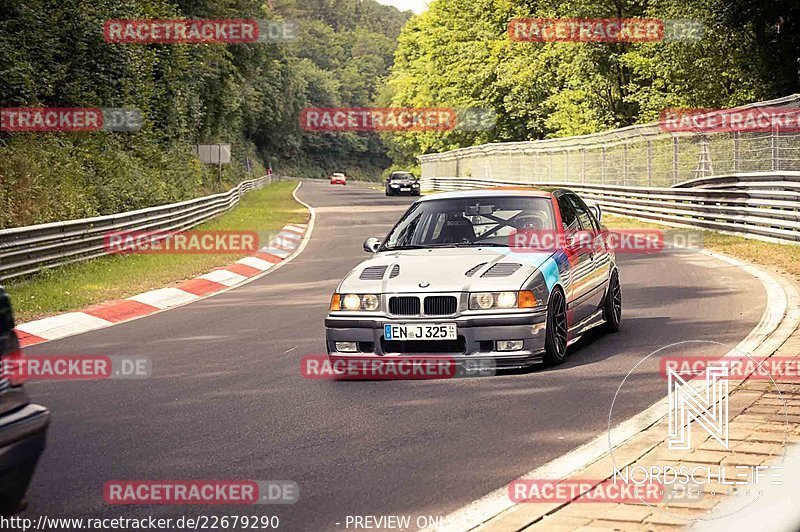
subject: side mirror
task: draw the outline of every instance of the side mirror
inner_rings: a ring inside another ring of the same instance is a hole
[[[363,244],[364,251],[371,253],[376,253],[380,247],[381,243],[380,239],[372,237],[366,240]]]
[[[595,216],[598,222],[602,221],[601,220],[602,212],[600,207],[598,204],[594,204],[589,207],[591,209]]]

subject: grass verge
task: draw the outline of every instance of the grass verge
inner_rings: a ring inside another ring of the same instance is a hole
[[[704,248],[721,253],[762,266],[774,268],[800,279],[800,245],[780,244],[767,242],[719,233],[720,232],[697,230],[702,232]],[[641,228],[664,229],[680,229],[625,217],[604,214],[603,223],[611,229],[626,229]]]
[[[65,266],[20,279],[12,279],[6,282],[6,288],[11,295],[18,323],[22,323],[58,313],[80,309],[90,305],[110,300],[128,297],[146,291],[160,288],[205,273],[214,268],[227,265],[245,256],[241,254],[164,255],[115,255]],[[308,211],[293,199],[292,193],[297,185],[297,181],[280,181],[250,193],[232,210],[208,222],[197,226],[194,230],[246,230],[258,232],[260,236],[276,232],[288,223],[305,223],[308,218]],[[267,244],[262,237],[261,245]]]

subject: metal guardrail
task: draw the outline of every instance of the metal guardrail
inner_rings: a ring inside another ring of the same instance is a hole
[[[695,178],[742,173],[800,171],[800,135],[795,128],[781,130],[777,128],[762,132],[679,132],[665,131],[655,122],[584,135],[533,141],[484,144],[419,156],[423,177],[451,176],[484,179],[500,179],[526,183],[536,182],[543,183],[562,182],[649,187],[668,187]],[[800,107],[800,93],[785,97],[741,106],[739,110],[767,109],[778,107]]]
[[[0,230],[0,279],[8,279],[34,273],[41,270],[90,259],[108,254],[104,245],[104,237],[108,232],[125,231],[183,231],[209,220],[235,206],[245,194],[278,178],[265,176],[260,178],[244,181],[227,192],[212,195],[176,203],[110,215]]]
[[[473,189],[503,185],[570,188],[586,200],[600,205],[604,211],[672,225],[696,227],[740,235],[747,237],[784,243],[800,244],[800,172],[780,172],[731,175],[703,178],[664,188],[572,183],[521,183],[517,181],[460,177],[423,177],[422,190],[443,191]]]

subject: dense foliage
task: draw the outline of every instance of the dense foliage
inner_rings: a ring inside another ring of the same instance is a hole
[[[397,37],[410,14],[369,0],[205,0],[0,0],[0,107],[130,107],[142,110],[146,125],[137,133],[0,133],[0,227],[111,213],[182,199],[225,188],[272,165],[276,172],[317,176],[343,169],[352,175],[378,175],[390,162],[378,136],[307,133],[299,129],[299,110],[309,106],[363,106],[371,104],[376,88],[391,66]],[[102,28],[108,19],[155,19],[159,18],[248,18],[296,23],[296,39],[285,43],[132,45],[105,43]],[[233,164],[225,167],[222,183],[217,181],[217,168],[202,166],[191,153],[192,144],[230,142],[233,146]],[[252,173],[246,172],[245,157],[251,160]]]
[[[800,4],[793,0],[433,0],[427,11],[409,21],[401,35],[392,74],[382,94],[383,101],[398,105],[440,105],[490,107],[498,113],[497,128],[487,132],[385,136],[395,161],[411,163],[415,155],[478,143],[535,139],[580,134],[656,120],[665,107],[726,107],[800,92],[798,61],[800,54]],[[512,42],[507,33],[509,20],[519,17],[648,17],[664,19],[692,19],[703,22],[705,36],[698,42],[624,43],[546,43]]]
[[[366,0],[0,0],[0,106],[135,107],[145,113],[145,127],[136,133],[0,134],[0,227],[110,213],[181,199],[220,189],[272,166],[276,172],[309,177],[342,170],[353,176],[378,177],[383,170],[415,167],[415,155],[486,142],[525,140],[580,134],[655,120],[664,107],[724,107],[800,92],[800,4],[793,0],[434,0],[427,11],[418,16]],[[444,133],[310,133],[298,127],[303,107],[369,106],[480,107],[495,110],[498,124],[488,131],[456,131]],[[297,23],[297,39],[283,44],[119,45],[103,41],[102,22],[115,18],[250,18]],[[701,20],[706,32],[700,41],[674,43],[513,43],[507,35],[508,21],[517,17],[645,17]],[[191,154],[193,143],[231,142],[235,159],[218,182],[215,168],[204,167]],[[249,158],[254,171],[247,173],[244,160]]]

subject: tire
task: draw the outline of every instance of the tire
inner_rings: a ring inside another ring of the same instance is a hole
[[[565,295],[559,288],[552,292],[547,310],[544,361],[547,366],[554,366],[563,363],[566,358],[567,350],[568,331],[567,318],[567,304]]]
[[[603,304],[603,316],[605,320],[605,329],[609,332],[615,333],[620,330],[622,313],[622,300],[621,289],[618,276],[618,271],[613,271],[609,280],[609,284]]]
[[[15,498],[12,500],[3,500],[0,504],[0,515],[5,517],[9,517],[13,515],[22,511],[27,508],[27,503],[21,498]]]

